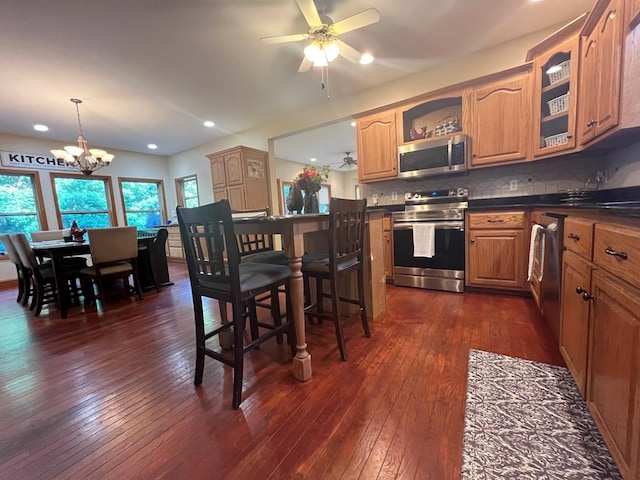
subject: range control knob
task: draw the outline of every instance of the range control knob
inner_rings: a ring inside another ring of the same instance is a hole
[[[466,188],[458,188],[457,191],[457,196],[467,196],[468,194],[468,189]]]

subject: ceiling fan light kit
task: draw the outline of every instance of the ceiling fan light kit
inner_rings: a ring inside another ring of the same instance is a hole
[[[326,66],[337,58],[340,52],[339,47],[336,42],[330,41],[327,42],[315,40],[304,49],[305,58],[313,63],[313,66]]]

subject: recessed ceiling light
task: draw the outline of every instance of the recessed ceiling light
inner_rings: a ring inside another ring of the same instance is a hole
[[[150,149],[154,150],[158,148],[156,144],[149,144],[146,146]]]
[[[205,127],[209,127],[210,128],[215,126],[215,123],[212,121],[205,121],[204,124]]]
[[[316,162],[316,158],[310,158],[310,162]]]
[[[42,132],[45,132],[49,130],[48,126],[41,124],[37,124],[33,126],[34,130]]]
[[[361,56],[360,63],[363,64],[369,64],[373,62],[374,58],[371,54],[367,53],[365,53]]]

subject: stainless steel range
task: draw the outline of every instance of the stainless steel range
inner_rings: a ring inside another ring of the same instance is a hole
[[[405,193],[405,211],[393,213],[394,285],[457,292],[462,292],[464,288],[465,242],[464,214],[468,204],[468,188]],[[433,245],[432,254],[425,255],[413,242],[425,242],[424,229],[418,226],[422,224],[432,224],[426,231],[433,236],[426,239]],[[416,236],[417,230],[421,232],[420,237]]]

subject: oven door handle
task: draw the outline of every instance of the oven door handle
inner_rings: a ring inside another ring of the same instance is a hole
[[[434,223],[435,229],[456,229],[464,232],[464,222],[460,221],[456,221],[452,222],[397,222],[393,224],[393,230],[412,230],[414,225],[418,225],[422,223]]]

